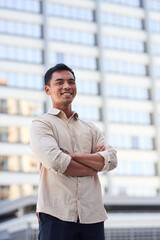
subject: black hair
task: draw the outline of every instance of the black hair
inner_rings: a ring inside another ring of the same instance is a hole
[[[53,67],[49,68],[51,69],[48,69],[44,76],[44,81],[45,85],[49,85],[49,83],[53,73],[55,72],[67,70],[67,71],[71,72],[75,80],[75,75],[72,69],[70,68],[66,65],[62,63],[58,63],[60,64],[57,64]]]

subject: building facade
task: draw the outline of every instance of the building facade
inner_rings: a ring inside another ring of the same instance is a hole
[[[63,0],[0,0],[0,7],[0,199],[13,199],[36,192],[38,184],[38,173],[36,163],[29,147],[30,125],[32,119],[44,113],[51,105],[43,90],[43,75],[46,70],[57,63],[62,62],[74,69],[77,79],[78,95],[73,104],[73,110],[77,111],[81,118],[94,122],[103,131],[107,141],[118,150],[119,165],[117,169],[108,174],[101,174],[102,190],[104,195],[110,196],[137,197],[154,197],[160,195],[160,0],[83,0],[79,1]]]

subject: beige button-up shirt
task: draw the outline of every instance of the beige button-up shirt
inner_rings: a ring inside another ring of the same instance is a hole
[[[56,217],[62,220],[76,222],[79,216],[80,223],[93,223],[105,221],[107,217],[102,200],[101,188],[98,175],[81,177],[75,177],[67,176],[63,174],[70,163],[71,157],[63,152],[62,149],[70,153],[88,154],[92,152],[95,147],[99,145],[105,145],[105,141],[103,136],[99,129],[92,123],[80,120],[77,113],[75,113],[68,119],[63,111],[53,108],[51,108],[47,113],[32,121],[31,132],[31,138],[30,142],[31,148],[39,164],[40,175],[39,182],[39,186],[37,206],[37,212],[43,212]],[[98,153],[104,158],[105,165],[102,171],[110,171],[116,167],[117,163],[116,151],[111,146],[107,145],[106,150]]]

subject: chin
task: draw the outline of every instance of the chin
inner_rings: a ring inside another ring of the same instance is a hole
[[[68,100],[64,101],[64,105],[65,103],[67,105],[72,103],[73,99],[72,100]]]

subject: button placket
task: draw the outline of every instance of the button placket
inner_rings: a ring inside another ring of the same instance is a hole
[[[72,147],[73,153],[76,153],[77,151],[76,145],[75,138],[73,134],[72,127],[70,123],[70,118],[67,122],[67,127],[69,131],[70,135],[72,139]]]
[[[81,178],[77,177],[77,216],[80,220],[80,195],[79,197],[80,193],[80,179]]]

